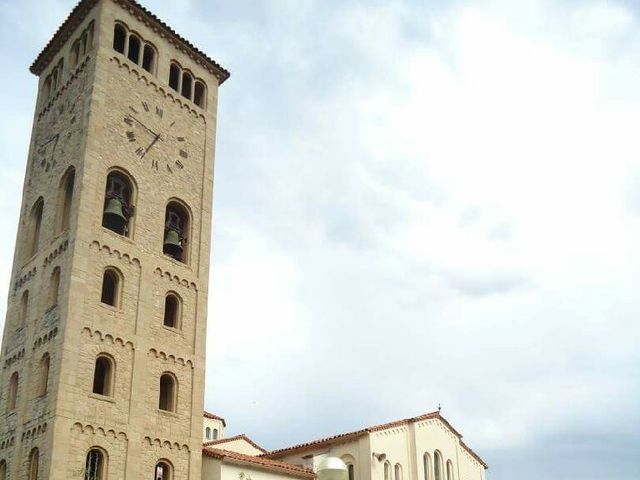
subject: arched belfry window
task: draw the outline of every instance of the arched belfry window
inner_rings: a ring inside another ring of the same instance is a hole
[[[87,454],[85,463],[84,480],[101,480],[106,479],[106,456],[102,449],[96,447],[92,447]]]
[[[171,328],[180,329],[181,327],[182,306],[182,302],[179,296],[174,292],[169,292],[165,297],[164,320],[164,325]]]
[[[132,203],[134,192],[133,183],[129,177],[123,173],[118,171],[111,171],[107,177],[103,214],[102,225],[106,228],[118,234],[129,237],[130,233],[135,209]]]
[[[194,88],[194,93],[193,102],[200,107],[204,109],[206,108],[206,87],[202,81],[196,80]]]
[[[156,464],[154,474],[154,480],[173,480],[173,468],[171,464],[166,460],[161,460]]]
[[[187,209],[180,203],[176,201],[172,201],[166,206],[163,247],[163,253],[179,261],[187,263],[187,247],[190,231],[189,215]]]
[[[150,45],[146,44],[143,49],[142,68],[150,73],[154,73],[155,69],[156,61],[156,53],[154,48]]]
[[[129,39],[127,56],[129,60],[130,60],[134,63],[138,64],[140,58],[141,42],[137,36],[133,35],[129,35]]]
[[[60,185],[60,200],[61,210],[59,214],[58,233],[62,232],[68,229],[70,224],[71,209],[72,205],[75,179],[75,169],[71,166],[62,178]]]
[[[16,409],[18,388],[19,384],[19,376],[18,372],[14,372],[10,378],[9,383],[9,387],[7,401],[7,406],[6,411],[10,412]]]
[[[192,90],[193,78],[188,72],[184,72],[182,76],[182,81],[181,92],[182,96],[191,99],[192,97]]]
[[[125,54],[125,49],[127,33],[124,27],[119,24],[115,24],[114,28],[113,49],[122,54]]]
[[[112,397],[113,395],[113,389],[115,374],[115,364],[112,358],[106,354],[101,354],[97,356],[95,363],[92,392],[96,394]]]
[[[28,472],[28,480],[38,480],[39,476],[39,456],[40,456],[38,448],[33,448],[30,453],[29,457]]]
[[[170,64],[169,81],[169,85],[173,90],[178,91],[180,87],[180,83],[181,71],[180,67],[174,63]]]
[[[177,392],[178,388],[177,381],[174,375],[169,372],[165,372],[160,377],[158,409],[166,411],[175,412],[177,408]]]

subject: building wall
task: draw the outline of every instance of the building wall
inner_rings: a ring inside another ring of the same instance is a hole
[[[202,434],[203,442],[211,441],[217,439],[224,439],[224,425],[221,420],[204,417]],[[208,439],[206,429],[209,428],[211,433],[212,432],[217,429],[217,438],[213,438],[213,434],[212,433]]]

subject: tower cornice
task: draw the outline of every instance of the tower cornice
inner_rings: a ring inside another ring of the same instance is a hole
[[[230,73],[214,60],[176,32],[168,25],[151,12],[134,0],[110,0],[149,24],[151,28],[165,38],[177,48],[192,57],[196,62],[218,78],[219,85],[229,78]],[[39,76],[54,58],[61,48],[92,9],[100,0],[81,0],[75,7],[31,65],[30,72]]]

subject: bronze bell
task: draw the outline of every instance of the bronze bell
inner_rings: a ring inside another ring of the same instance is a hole
[[[182,242],[178,233],[176,230],[169,228],[166,232],[163,247],[163,252],[168,255],[176,259],[180,259],[183,251]]]
[[[104,226],[119,233],[123,233],[128,220],[124,214],[122,201],[119,198],[115,197],[108,200],[104,213],[103,222]]]

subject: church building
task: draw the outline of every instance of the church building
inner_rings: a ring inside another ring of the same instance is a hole
[[[461,441],[461,437],[438,412],[270,452],[244,435],[225,436],[226,420],[204,411],[205,359],[218,89],[229,77],[229,72],[135,0],[80,0],[29,68],[39,79],[0,357],[0,480],[254,480],[315,479],[318,460],[329,455],[340,457],[348,466],[349,480],[484,480],[485,463]]]

